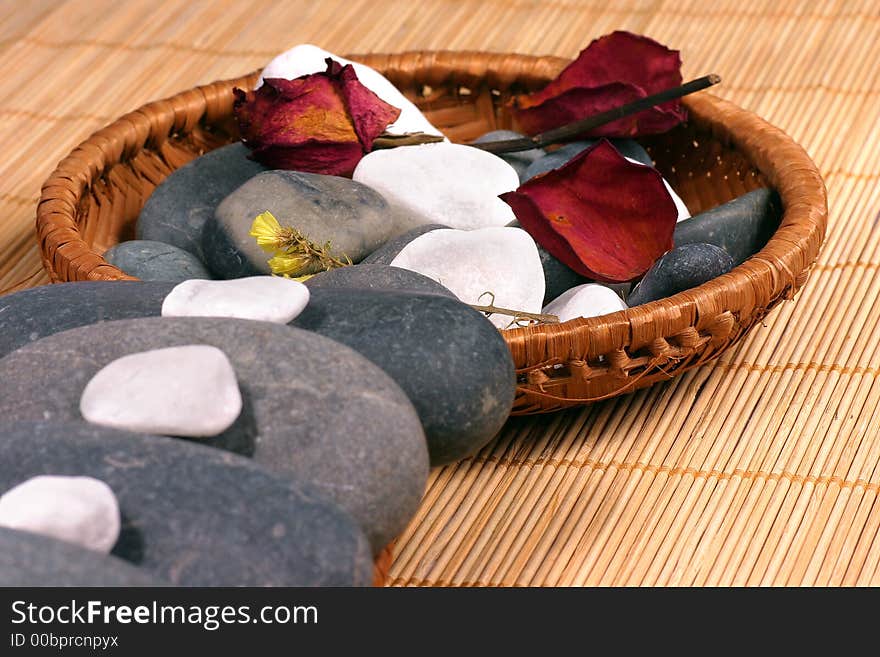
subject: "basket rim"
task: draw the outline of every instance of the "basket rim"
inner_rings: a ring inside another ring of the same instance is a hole
[[[576,358],[587,359],[617,350],[642,348],[661,336],[673,336],[691,327],[706,328],[720,321],[728,321],[730,313],[759,314],[781,298],[791,298],[803,284],[824,238],[828,215],[826,189],[817,168],[803,148],[781,130],[756,115],[714,95],[704,92],[683,99],[692,121],[743,153],[779,193],[785,210],[779,227],[759,252],[729,272],[713,280],[670,297],[603,316],[575,319],[559,324],[508,329],[502,332],[512,350],[528,351],[528,342],[538,337],[546,344],[564,337],[577,343]],[[239,77],[198,86],[141,106],[95,132],[64,158],[42,186],[36,217],[37,236],[44,266],[55,283],[61,278],[53,267],[55,256],[80,252],[63,267],[73,267],[75,280],[130,280],[135,279],[105,261],[81,237],[75,223],[76,208],[89,184],[126,156],[133,155],[149,143],[161,142],[181,131],[189,131],[198,121],[209,122],[228,114],[231,86],[252,87],[259,75],[258,71]],[[466,51],[414,51],[391,54],[352,55],[347,57],[372,66],[392,78],[395,74],[434,85],[453,80],[464,85],[483,79],[492,84],[534,83],[559,72],[569,61],[560,57]],[[199,119],[194,122],[192,107],[197,106]]]

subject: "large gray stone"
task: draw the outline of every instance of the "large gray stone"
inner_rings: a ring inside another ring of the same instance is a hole
[[[373,561],[367,541],[353,519],[306,486],[272,475],[251,460],[223,451],[165,437],[129,433],[75,422],[64,424],[39,422],[0,424],[0,488],[6,488],[34,476],[47,473],[98,478],[112,488],[118,500],[123,523],[113,554],[172,584],[187,586],[332,586],[369,585]]]
[[[448,463],[472,454],[488,442],[501,427],[508,416],[514,399],[516,377],[512,358],[504,338],[481,314],[458,301],[445,296],[319,288],[314,290],[309,305],[292,324],[316,332],[352,347],[388,373],[409,396],[419,413],[427,438],[433,466]]]
[[[202,260],[201,235],[204,224],[213,214],[217,206],[226,196],[255,175],[268,169],[264,166],[247,158],[250,151],[242,143],[238,142],[217,149],[199,157],[173,172],[154,190],[141,211],[136,226],[136,235],[138,239],[163,242],[176,246],[197,256]]]
[[[320,273],[304,282],[310,290],[318,288],[359,289],[394,291],[404,291],[431,294],[438,294],[456,298],[452,292],[437,282],[419,273],[404,269],[380,264],[361,264],[339,268]]]
[[[439,229],[445,229],[450,227],[440,224],[427,224],[412,229],[388,241],[364,259],[360,264],[374,264],[389,265],[405,246],[420,236],[428,232]]]
[[[26,344],[55,333],[104,321],[151,316],[159,316],[164,298],[174,287],[172,283],[126,281],[106,282],[93,282],[89,281],[49,285],[28,289],[0,297],[0,358]]]
[[[743,262],[762,248],[778,227],[782,216],[782,203],[776,191],[768,188],[762,188],[750,192],[733,200],[680,222],[676,226],[673,238],[675,246],[698,243],[708,243],[722,248],[729,253],[735,266]]]
[[[290,171],[269,171],[255,176],[224,199],[203,229],[203,245],[205,261],[212,272],[223,279],[272,273],[267,261],[271,256],[258,245],[255,238],[249,234],[254,218],[266,210],[270,211],[282,226],[294,228],[316,245],[322,246],[329,242],[331,255],[338,258],[346,257],[356,263],[383,244],[391,234],[395,220],[385,200],[373,189],[347,178]]]
[[[131,276],[147,281],[181,282],[190,279],[212,279],[211,274],[198,258],[193,254],[178,247],[162,242],[147,240],[133,240],[116,244],[102,255],[106,260]]]
[[[203,318],[146,318],[105,323],[56,334],[0,358],[0,378],[16,384],[0,387],[0,417],[12,420],[79,420],[79,399],[85,385],[101,367],[121,356],[150,349],[203,343],[222,349],[234,366],[244,402],[242,413],[230,429],[218,436],[198,441],[248,455],[271,470],[315,487],[358,520],[377,552],[400,533],[419,505],[428,471],[427,447],[418,416],[404,392],[382,371],[352,349],[318,335],[279,324],[233,319]]]
[[[166,584],[148,572],[116,557],[103,554],[41,535],[0,527],[0,581],[4,587],[145,587],[166,586]]]

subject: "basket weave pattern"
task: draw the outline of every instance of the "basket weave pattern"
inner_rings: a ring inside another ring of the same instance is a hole
[[[738,340],[779,301],[792,298],[805,281],[824,237],[827,218],[827,200],[820,174],[804,150],[781,131],[752,114],[704,92],[684,100],[690,113],[689,123],[666,134],[642,140],[659,168],[695,214],[763,185],[776,187],[786,209],[779,229],[759,253],[729,273],[703,285],[662,300],[606,316],[504,331],[518,372],[518,393],[512,414],[544,412],[604,399],[643,387],[714,359]],[[44,184],[37,214],[37,232],[44,265],[54,282],[80,280],[123,280],[132,278],[105,261],[100,254],[117,242],[133,238],[137,214],[154,188],[173,171],[199,155],[239,138],[232,116],[233,87],[250,88],[258,78],[256,73],[238,79],[211,83],[141,107],[94,134],[70,154]],[[389,55],[374,54],[352,57],[378,69],[421,107],[431,121],[455,141],[467,141],[487,131],[512,126],[505,104],[512,94],[541,88],[568,63],[561,58],[467,52],[418,52]]]

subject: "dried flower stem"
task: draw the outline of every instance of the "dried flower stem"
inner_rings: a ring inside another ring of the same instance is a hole
[[[372,150],[392,148],[400,146],[406,146],[440,142],[445,141],[442,136],[428,134],[421,132],[398,134],[393,134],[385,132],[378,136],[374,141],[372,146]]]
[[[323,246],[310,240],[297,230],[291,227],[283,227],[279,234],[280,249],[288,255],[299,257],[303,262],[301,269],[301,273],[314,273],[351,265],[351,261],[345,254],[339,259],[330,254],[331,244],[328,240]]]
[[[646,97],[534,136],[518,139],[479,143],[472,143],[468,145],[496,154],[522,151],[572,140],[591,130],[619,119],[651,108],[655,106],[702,90],[719,83],[722,79],[715,73],[696,79],[677,87],[671,88]]]

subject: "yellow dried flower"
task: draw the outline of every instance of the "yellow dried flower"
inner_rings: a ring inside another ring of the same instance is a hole
[[[254,218],[249,235],[256,238],[258,245],[264,250],[274,255],[267,261],[273,274],[295,278],[302,281],[319,272],[352,264],[349,258],[343,254],[340,259],[331,255],[331,245],[329,241],[322,246],[314,243],[293,227],[283,227],[268,209]]]
[[[285,276],[299,275],[303,268],[309,264],[308,258],[298,255],[292,255],[281,252],[277,252],[268,262],[273,274]]]
[[[282,248],[285,238],[285,233],[278,221],[271,212],[267,210],[258,215],[253,221],[249,235],[256,238],[258,245],[265,250],[269,252],[273,252]]]

